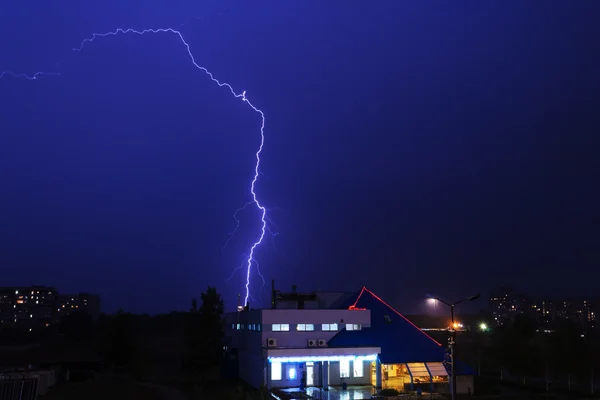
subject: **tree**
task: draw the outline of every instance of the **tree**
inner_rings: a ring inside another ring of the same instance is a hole
[[[193,298],[191,302],[192,304],[192,306],[190,310],[190,313],[199,313],[198,302],[196,298]]]
[[[84,310],[77,310],[63,317],[60,322],[60,332],[65,335],[65,336],[68,341],[77,342],[91,339],[94,332],[94,323],[92,315]]]
[[[493,350],[497,359],[502,367],[508,369],[510,373],[519,376],[537,376],[543,369],[543,364],[539,344],[536,337],[536,333],[537,325],[535,320],[524,314],[516,315],[512,322],[507,322],[503,327],[496,329],[492,337]]]
[[[201,293],[201,299],[202,303],[199,311],[203,316],[221,320],[224,312],[224,304],[221,295],[217,291],[215,287],[209,286],[206,291]]]
[[[214,365],[215,360],[220,360],[223,336],[224,336],[223,321],[224,304],[221,296],[214,287],[209,286],[205,292],[202,292],[200,297],[201,303],[199,307],[197,299],[192,299],[190,311],[187,316],[186,321],[185,337],[188,350],[187,365],[190,367],[206,367],[210,365]]]
[[[573,320],[563,320],[558,323],[554,333],[548,337],[547,346],[547,352],[553,369],[560,374],[581,373],[586,372],[590,363],[587,339],[582,338],[582,329]]]
[[[134,358],[136,349],[135,347],[133,323],[134,316],[120,310],[115,316],[111,318],[107,325],[106,338],[106,355],[107,359],[115,364],[115,366],[125,366],[130,365]]]
[[[223,321],[224,303],[221,296],[214,287],[209,286],[206,291],[201,294],[201,299],[202,303],[200,307],[201,324],[205,333],[204,352],[204,356],[211,360],[219,359],[221,354],[224,334],[224,325]]]

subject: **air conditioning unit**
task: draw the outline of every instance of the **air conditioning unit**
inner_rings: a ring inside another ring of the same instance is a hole
[[[318,342],[318,347],[327,347],[327,341],[324,339],[319,339]]]
[[[267,341],[267,347],[271,348],[276,347],[277,347],[277,339],[273,338],[268,338]]]
[[[317,347],[318,343],[317,344],[317,340],[311,339],[310,338],[307,342],[307,346],[310,347]]]

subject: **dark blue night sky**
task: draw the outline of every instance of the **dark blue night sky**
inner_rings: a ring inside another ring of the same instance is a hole
[[[236,224],[232,213],[249,200],[255,150],[259,143],[260,116],[193,66],[176,35],[124,35],[100,39],[73,53],[85,37],[119,28],[180,28],[198,62],[246,96],[266,114],[266,141],[257,192],[269,210],[272,231],[257,255],[267,285],[260,296],[261,280],[253,273],[253,295],[267,305],[271,278],[283,289],[355,291],[364,284],[406,313],[420,309],[425,292],[451,298],[480,291],[485,293],[507,284],[531,294],[591,294],[598,286],[599,251],[600,107],[599,3],[556,1],[415,2],[392,0],[378,2],[338,1],[108,1],[100,2],[32,1],[4,5],[0,14],[0,70],[61,72],[32,81],[6,76],[0,80],[0,262],[2,286],[40,284],[57,286],[58,290],[99,292],[105,311],[159,312],[188,308],[190,297],[215,284],[231,309],[245,282],[242,270],[227,281],[257,235],[259,214],[252,207],[240,213],[240,228],[225,250],[221,249]]]

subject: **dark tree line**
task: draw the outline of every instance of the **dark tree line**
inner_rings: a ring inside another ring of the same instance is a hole
[[[548,375],[557,377],[572,374],[580,374],[589,375],[600,356],[597,339],[586,334],[580,325],[570,319],[557,322],[553,330],[549,332],[540,326],[536,320],[525,315],[518,315],[511,321],[493,331],[490,335],[485,356],[499,368],[504,368],[513,375],[518,376],[541,377]]]
[[[177,312],[155,316],[130,314],[121,310],[114,315],[101,315],[96,324],[87,312],[79,310],[64,317],[60,322],[60,336],[62,340],[72,344],[79,343],[90,343],[94,345],[102,359],[116,368],[128,368],[143,360],[147,363],[153,362],[147,354],[153,345],[144,344],[152,337],[179,337],[182,343],[181,366],[188,369],[200,369],[215,366],[221,359],[224,331],[223,319],[224,307],[222,298],[214,286],[201,293],[199,299],[192,299],[191,309],[186,313]]]
[[[220,360],[222,350],[224,333],[224,325],[223,321],[224,305],[221,295],[217,291],[215,287],[208,287],[206,291],[201,293],[199,306],[196,298],[192,299],[191,309],[187,315],[185,326],[185,339],[187,347],[189,351],[186,360],[186,366],[191,367],[205,367],[215,363],[215,360]]]

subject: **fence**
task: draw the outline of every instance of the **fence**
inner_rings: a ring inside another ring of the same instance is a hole
[[[589,374],[579,375],[550,375],[543,377],[517,376],[511,374],[504,370],[494,372],[481,375],[486,378],[507,383],[525,388],[529,388],[549,392],[567,392],[575,394],[581,394],[594,395],[600,393],[600,382],[592,370]]]
[[[27,378],[4,378],[0,375],[0,400],[37,400],[39,384],[39,378],[35,377]]]

